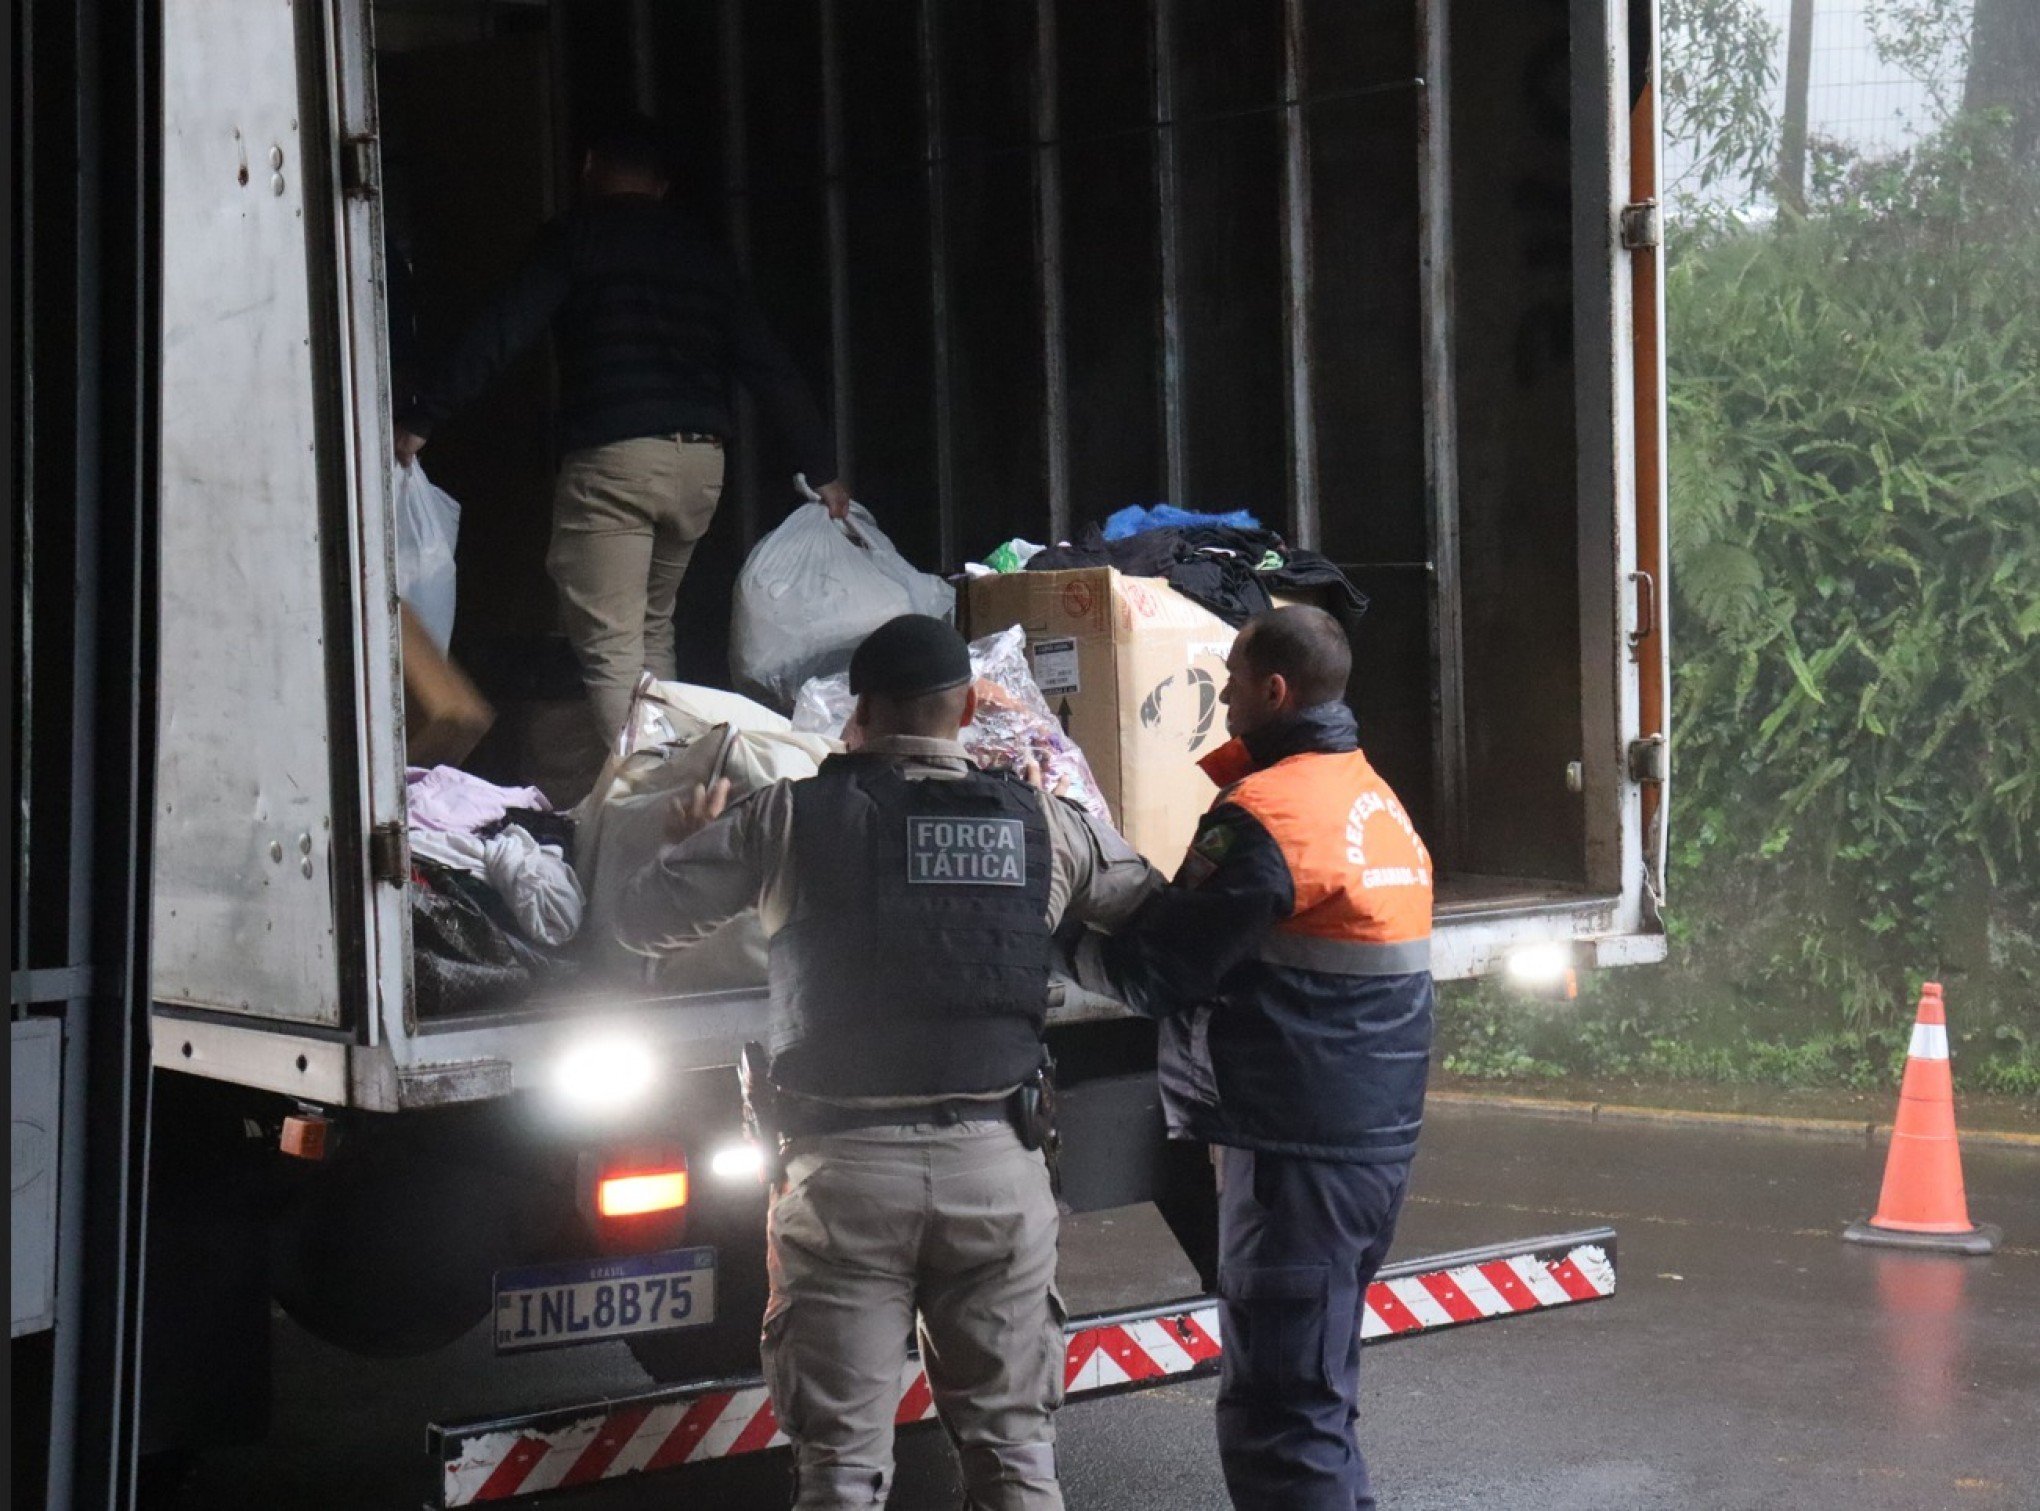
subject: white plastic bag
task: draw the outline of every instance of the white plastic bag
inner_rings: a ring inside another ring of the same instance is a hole
[[[458,502],[428,481],[421,465],[415,460],[398,468],[395,486],[398,595],[406,602],[442,653],[450,643],[456,604],[455,554],[461,511]]]
[[[903,559],[866,510],[854,504],[848,521],[833,521],[820,503],[802,505],[754,548],[737,581],[732,619],[730,664],[737,683],[779,709],[790,708],[800,687],[811,678],[845,670],[856,645],[882,623],[907,612],[950,618],[954,608],[955,590],[938,576],[917,571]]]

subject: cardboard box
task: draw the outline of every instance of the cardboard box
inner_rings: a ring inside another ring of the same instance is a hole
[[[440,652],[409,607],[400,603],[407,760],[410,765],[427,767],[458,763],[469,754],[494,722],[494,711],[466,676]]]
[[[1227,739],[1219,696],[1235,629],[1156,579],[1133,578],[1103,567],[1061,572],[1020,572],[973,579],[965,594],[965,620],[972,640],[1019,624],[1025,630],[1035,681],[1095,770],[1100,789],[1127,839],[1159,868],[1172,874],[1217,790],[1195,762]]]

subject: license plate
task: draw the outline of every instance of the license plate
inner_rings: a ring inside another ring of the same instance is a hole
[[[495,1279],[495,1346],[498,1353],[573,1345],[707,1324],[715,1319],[715,1249],[705,1247],[618,1258],[578,1261],[497,1272]]]

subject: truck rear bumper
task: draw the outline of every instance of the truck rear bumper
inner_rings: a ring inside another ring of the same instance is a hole
[[[431,1450],[440,1470],[436,1507],[449,1508],[499,1502],[631,1475],[671,1471],[708,1460],[764,1451],[786,1445],[761,1379],[752,1377],[689,1382],[638,1396],[515,1416],[431,1426]],[[1361,1332],[1363,1345],[1608,1298],[1616,1289],[1617,1234],[1609,1227],[1398,1262],[1385,1268],[1367,1293]],[[1071,1318],[1065,1364],[1068,1399],[1093,1398],[1217,1373],[1221,1351],[1217,1303],[1198,1296],[1141,1309]],[[925,1374],[914,1357],[905,1374],[896,1422],[901,1428],[930,1423],[936,1418]]]

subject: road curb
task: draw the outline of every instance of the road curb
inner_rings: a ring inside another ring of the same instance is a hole
[[[1875,1122],[1642,1106],[1459,1091],[1432,1091],[1427,1097],[1427,1107],[1474,1111],[1493,1111],[1556,1119],[1683,1126],[1703,1126],[1783,1133],[1873,1146],[1890,1138],[1892,1125]],[[2040,1133],[1998,1130],[1965,1130],[1960,1134],[1964,1146],[2040,1152]]]

